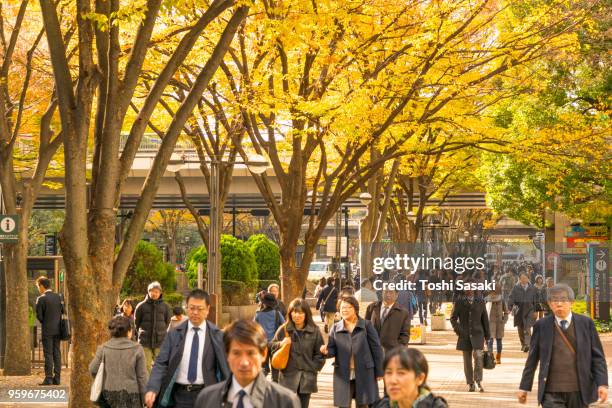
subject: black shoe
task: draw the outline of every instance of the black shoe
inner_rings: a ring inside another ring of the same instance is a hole
[[[484,388],[482,386],[480,382],[477,382],[477,387],[478,385],[479,392],[484,392]]]
[[[475,392],[475,386],[472,382],[472,384],[469,384],[469,390],[467,391],[471,392]]]
[[[523,348],[523,352],[529,352],[529,346],[526,346]]]
[[[53,385],[60,385],[60,377],[54,377],[53,380]]]
[[[49,378],[45,378],[43,382],[38,384],[40,386],[46,386],[53,385],[53,380]]]

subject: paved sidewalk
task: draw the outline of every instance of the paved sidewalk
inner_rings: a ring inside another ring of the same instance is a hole
[[[527,354],[520,351],[520,344],[517,332],[510,321],[506,328],[503,344],[502,363],[492,370],[484,370],[482,386],[486,389],[484,393],[468,393],[463,370],[463,360],[460,352],[455,349],[457,337],[452,330],[431,332],[427,331],[427,343],[423,345],[415,345],[411,346],[419,349],[426,355],[429,365],[429,374],[428,383],[434,392],[446,398],[451,408],[493,407],[514,408],[537,407],[537,372],[533,390],[528,397],[528,401],[526,405],[519,404],[516,399],[516,394]],[[333,396],[332,391],[332,376],[333,368],[329,360],[319,376],[319,392],[312,396],[310,408],[327,408],[332,407]],[[601,335],[607,357],[608,367],[612,369],[612,334]],[[383,386],[382,381],[379,386],[382,393]],[[446,327],[451,328],[448,321]]]
[[[455,350],[456,337],[452,331],[434,332],[427,332],[427,345],[412,345],[424,352],[428,360],[430,369],[428,382],[434,392],[446,398],[452,408],[492,407],[499,408],[536,407],[536,384],[529,396],[527,405],[518,404],[515,397],[527,353],[521,352],[517,333],[510,322],[506,328],[503,347],[502,363],[493,370],[485,370],[483,385],[485,393],[468,393],[464,378],[461,353]],[[332,374],[333,368],[329,359],[319,377],[319,392],[313,395],[310,408],[331,408],[333,403]],[[36,375],[25,377],[0,377],[0,388],[16,387],[23,388],[36,388],[42,376],[41,370],[37,370]],[[23,408],[65,408],[68,404],[14,404],[0,403],[0,407]],[[608,362],[608,368],[612,367],[612,334],[601,335]],[[66,370],[62,372],[62,380],[68,383],[69,375]],[[379,386],[382,394],[383,387],[382,381]],[[315,312],[315,319],[319,320]]]

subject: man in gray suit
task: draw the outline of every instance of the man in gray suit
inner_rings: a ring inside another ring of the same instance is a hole
[[[42,341],[45,364],[45,380],[38,385],[60,385],[61,363],[60,340],[60,324],[63,311],[61,296],[51,290],[51,282],[47,277],[41,276],[35,281],[40,294],[36,301],[36,316],[42,327]]]
[[[187,312],[189,320],[181,324],[167,333],[153,365],[145,396],[145,404],[148,408],[157,407],[192,408],[197,395],[201,390],[227,378],[229,374],[223,344],[223,333],[213,324],[206,320],[210,307],[210,302],[208,293],[200,289],[194,289],[187,298]]]
[[[262,372],[262,364],[265,360],[268,350],[268,344],[265,332],[257,323],[251,320],[239,320],[234,322],[225,330],[224,341],[229,366],[232,373],[231,377],[225,381],[204,389],[198,396],[194,408],[222,408],[300,408],[300,403],[296,395],[286,388],[275,383],[267,381]]]

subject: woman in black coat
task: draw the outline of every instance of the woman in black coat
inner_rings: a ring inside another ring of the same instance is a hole
[[[463,351],[464,371],[470,393],[475,391],[474,381],[481,392],[485,392],[481,384],[483,373],[483,358],[484,342],[490,338],[489,322],[486,310],[486,304],[482,295],[470,290],[465,290],[464,293],[459,295],[455,301],[451,318],[451,323],[454,330],[458,336],[457,349]],[[471,283],[467,279],[465,283]]]
[[[335,357],[333,386],[334,392],[334,407],[350,407],[352,398],[356,400],[357,407],[366,407],[379,399],[379,393],[377,380],[383,377],[383,350],[377,333],[372,323],[359,317],[359,302],[353,297],[344,297],[340,300],[339,307],[342,320],[334,324],[329,337],[328,345],[321,348],[321,352],[328,357]]]
[[[384,364],[384,379],[387,396],[375,404],[373,408],[393,408],[404,407],[427,408],[449,408],[444,398],[434,395],[426,383],[428,374],[428,364],[424,355],[418,349],[399,346],[386,353]]]
[[[323,367],[325,363],[325,358],[321,353],[320,349],[324,342],[319,329],[312,317],[311,309],[305,300],[298,298],[290,302],[287,317],[289,321],[278,329],[272,342],[272,352],[276,351],[283,345],[289,343],[291,346],[289,358],[286,368],[281,370],[278,383],[291,390],[299,396],[302,408],[308,408],[311,394],[317,392],[317,379],[318,373]]]

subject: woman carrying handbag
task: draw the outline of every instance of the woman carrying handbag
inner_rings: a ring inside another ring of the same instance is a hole
[[[291,390],[297,394],[300,400],[302,408],[308,408],[311,394],[317,392],[317,379],[318,373],[323,367],[325,363],[325,358],[319,350],[324,343],[319,329],[313,320],[311,310],[307,302],[300,298],[296,298],[290,303],[287,315],[289,321],[278,329],[272,342],[272,349],[273,353],[283,353],[287,350],[281,350],[289,345],[290,351],[284,367],[274,367],[280,370],[279,384]],[[276,354],[273,355],[272,362],[274,366]]]
[[[89,367],[90,372],[95,378],[91,392],[91,400],[96,402],[100,406],[106,408],[141,408],[144,403],[144,397],[147,380],[146,362],[143,349],[141,345],[131,340],[132,330],[129,318],[122,316],[116,316],[109,323],[108,327],[111,335],[111,339],[98,347],[96,354]]]
[[[355,399],[357,408],[365,408],[379,400],[379,390],[377,381],[383,377],[383,349],[380,343],[379,337],[372,323],[359,317],[359,302],[353,297],[343,297],[339,303],[339,307],[342,320],[335,324],[330,333],[328,345],[321,348],[321,352],[328,358],[335,357],[333,386],[334,394],[334,406],[347,408],[351,406],[351,401]]]

